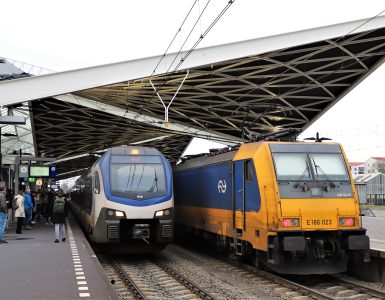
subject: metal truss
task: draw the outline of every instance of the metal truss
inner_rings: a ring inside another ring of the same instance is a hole
[[[290,128],[302,131],[318,118],[379,65],[383,62],[385,51],[385,29],[382,28],[299,46],[282,49],[258,55],[251,56],[190,68],[188,76],[170,107],[168,116],[171,122],[188,125],[210,132],[220,133],[237,141],[241,138],[245,141],[252,140],[260,136]],[[186,73],[186,69],[176,73],[153,76],[81,91],[75,94],[95,101],[135,112],[139,115],[161,118],[164,116],[164,109],[149,81],[153,82],[166,106],[177,90]]]
[[[167,138],[174,137],[180,142],[180,147],[174,147],[175,153],[168,155],[172,159],[179,156],[188,142],[183,139],[181,135],[176,135],[169,130],[153,127],[145,124],[108,114],[108,113],[85,107],[71,103],[67,103],[51,98],[44,99],[31,102],[31,108],[33,111],[33,123],[36,141],[38,156],[53,157],[58,159],[80,155],[88,154],[92,155],[100,151],[114,146],[134,144],[142,143],[147,140],[159,146],[158,150],[162,151],[162,143],[166,145],[168,144],[162,140]]]
[[[149,76],[158,58],[154,57],[115,64],[15,80],[3,80],[0,84],[0,102],[9,105],[30,99],[29,110],[25,103],[19,109],[26,112],[30,111],[34,139],[26,134],[24,144],[35,145],[35,154],[39,156],[74,159],[58,162],[59,179],[81,173],[95,161],[95,154],[113,146],[129,144],[148,145],[158,148],[173,162],[177,161],[191,137],[200,137],[226,142],[251,141],[260,138],[269,138],[269,134],[279,136],[280,130],[294,133],[303,131],[379,66],[385,60],[385,17],[370,21],[359,21],[306,31],[195,50],[178,72],[163,74],[159,73]],[[10,152],[13,146],[2,139],[5,151]],[[75,96],[63,95],[70,92]]]
[[[56,178],[58,180],[80,175],[93,165],[105,151],[96,151],[95,153],[82,155],[78,157],[71,159],[65,159],[56,163],[55,162],[57,175]],[[137,143],[138,146],[147,147],[153,147],[158,149],[168,159],[171,164],[175,164],[180,157],[186,147],[192,138],[188,136],[172,136],[170,137],[166,137],[162,139],[154,139],[156,140],[141,143]]]
[[[26,119],[26,125],[1,125],[1,150],[3,157],[3,164],[14,164],[14,158],[20,154],[20,152],[23,154],[27,153],[30,155],[35,155],[35,150],[33,136],[31,129],[31,123],[29,107],[27,102],[26,102],[15,105],[1,108],[1,115],[8,115],[21,116]]]

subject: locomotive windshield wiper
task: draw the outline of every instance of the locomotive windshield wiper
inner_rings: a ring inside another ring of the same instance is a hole
[[[330,178],[322,169],[319,165],[316,164],[314,157],[310,156],[312,160],[315,167],[315,175],[316,175],[315,179],[318,180],[318,169],[321,173],[326,179],[329,183],[332,188],[335,188],[336,186],[332,180]]]
[[[306,166],[304,170],[298,179],[295,185],[293,186],[298,187],[299,187],[300,183],[301,183],[303,178],[305,177],[306,173],[308,173],[310,175],[309,169],[310,170],[307,160],[304,162],[306,162]]]
[[[154,191],[155,187],[156,188],[158,192],[158,178],[156,170],[154,168],[155,177],[151,187],[148,191],[150,192]]]

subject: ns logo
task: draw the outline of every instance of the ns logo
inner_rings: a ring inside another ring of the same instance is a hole
[[[221,193],[226,193],[227,185],[225,180],[219,180],[218,182],[217,189],[218,187],[218,192]]]

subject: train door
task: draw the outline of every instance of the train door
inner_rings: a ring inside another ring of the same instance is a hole
[[[92,214],[91,213],[92,218],[95,218],[95,204],[97,200],[97,198],[100,193],[100,183],[98,170],[94,172],[93,181],[93,187],[92,191],[93,197],[92,195],[93,201]]]
[[[246,228],[246,212],[258,212],[260,208],[260,197],[256,173],[251,159],[245,159],[247,160],[236,161],[234,164],[234,170],[233,174],[234,178],[234,194],[233,221],[234,226],[239,236]]]
[[[244,162],[246,161],[235,161],[234,164],[233,178],[234,182],[234,193],[233,216],[233,220],[234,228],[236,229],[237,235],[241,235],[245,227],[245,193]]]

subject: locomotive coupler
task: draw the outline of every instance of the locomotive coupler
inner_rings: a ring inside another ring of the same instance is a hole
[[[149,243],[147,240],[150,236],[150,228],[149,224],[135,224],[133,227],[133,238],[136,239],[143,239],[146,243],[150,244]]]

